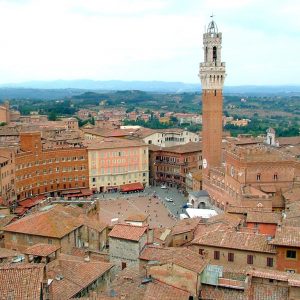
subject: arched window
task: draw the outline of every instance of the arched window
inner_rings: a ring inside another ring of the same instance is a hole
[[[273,177],[274,181],[277,181],[278,179],[278,174],[276,172]]]
[[[215,45],[213,48],[213,61],[216,62],[217,60],[217,48]]]
[[[259,172],[257,175],[257,181],[260,181],[261,179],[261,174]]]

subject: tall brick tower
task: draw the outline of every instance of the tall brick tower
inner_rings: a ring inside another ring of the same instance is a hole
[[[207,175],[210,168],[212,167],[221,165],[222,157],[222,110],[223,100],[222,91],[226,74],[225,73],[225,63],[221,61],[221,52],[222,34],[218,30],[216,23],[213,20],[209,23],[207,31],[203,35],[204,62],[200,64],[199,76],[201,80],[202,88],[202,119],[203,124],[202,135],[203,151],[202,155],[203,159],[203,173]]]

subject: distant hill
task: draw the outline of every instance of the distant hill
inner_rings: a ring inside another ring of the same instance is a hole
[[[57,80],[55,81],[29,81],[31,82],[4,84],[0,85],[0,99],[24,98],[39,99],[56,99],[78,95],[84,92],[90,91],[100,93],[111,91],[137,90],[149,92],[162,93],[176,93],[201,92],[201,85],[197,83],[168,82],[158,81],[123,81],[117,80],[105,81],[83,80]],[[251,95],[267,95],[271,94],[282,95],[300,95],[300,86],[226,86],[225,84],[224,91],[225,94]]]

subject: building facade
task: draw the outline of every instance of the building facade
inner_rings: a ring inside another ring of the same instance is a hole
[[[223,96],[222,91],[226,74],[225,73],[225,63],[221,61],[221,55],[222,33],[218,32],[217,24],[212,20],[208,26],[207,32],[203,34],[204,62],[200,64],[200,69],[199,76],[201,80],[202,88],[202,118],[203,128],[202,132],[203,150],[203,160],[204,174],[206,174],[210,168],[221,165],[222,157],[222,114]]]
[[[60,195],[61,192],[65,190],[87,188],[89,187],[88,178],[88,162],[87,149],[81,145],[65,147],[58,147],[47,149],[43,148],[40,132],[33,132],[25,133],[20,133],[20,151],[17,152],[15,157],[16,173],[16,188],[17,200],[22,200],[35,195],[46,194],[53,196]]]
[[[199,141],[198,143],[191,142],[184,145],[164,148],[160,148],[155,146],[150,147],[150,176],[152,184],[166,183],[171,186],[175,186],[180,187],[186,189],[186,181],[188,174],[192,171],[198,171],[202,169],[202,145]]]
[[[148,146],[140,141],[133,140],[110,138],[111,139],[99,140],[88,140],[84,142],[88,149],[89,165],[89,177],[90,187],[94,190],[99,192],[116,191],[120,189],[122,185],[136,183],[140,183],[147,187],[149,183],[149,169]]]

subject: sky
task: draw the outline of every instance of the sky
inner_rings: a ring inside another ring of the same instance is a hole
[[[222,60],[226,62],[226,85],[273,85],[300,84],[300,16],[300,0],[137,0],[0,0],[0,83],[15,83],[35,80],[80,79],[105,80],[143,80],[176,81],[201,84],[198,77],[199,64],[203,59],[202,36],[212,13],[220,31],[223,35]]]

